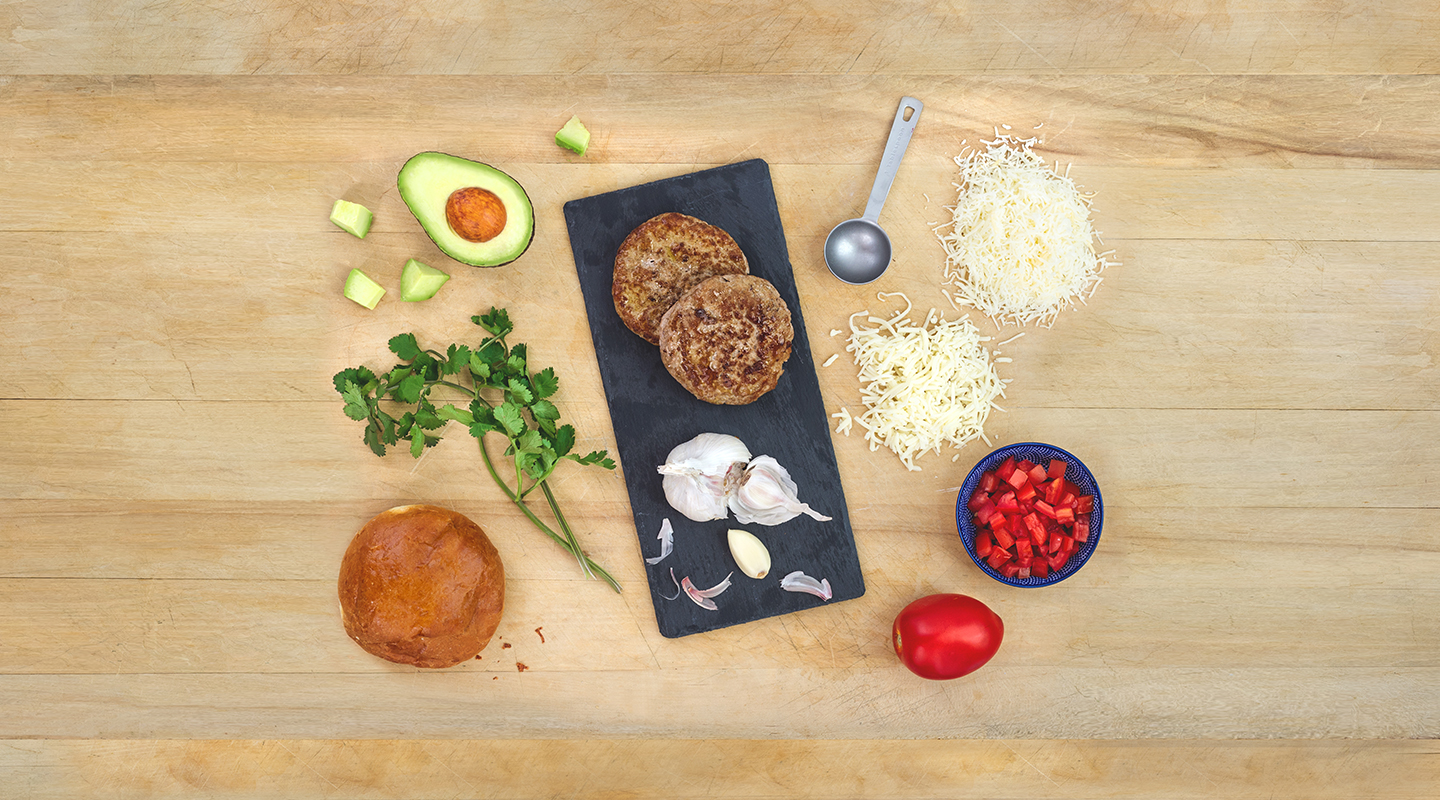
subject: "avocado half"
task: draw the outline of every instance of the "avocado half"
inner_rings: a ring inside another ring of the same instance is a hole
[[[439,152],[422,152],[410,158],[400,170],[397,180],[400,195],[427,234],[442,252],[461,263],[482,267],[499,266],[515,260],[528,249],[534,234],[533,206],[522,186],[506,173],[487,164]]]

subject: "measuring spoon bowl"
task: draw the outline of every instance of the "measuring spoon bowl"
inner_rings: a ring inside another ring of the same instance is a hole
[[[831,272],[843,282],[854,285],[863,285],[878,279],[886,270],[892,258],[892,245],[888,236],[878,224],[862,217],[839,223],[827,237],[824,249],[825,260]]]

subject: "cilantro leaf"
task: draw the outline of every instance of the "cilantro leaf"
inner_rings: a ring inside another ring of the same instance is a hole
[[[537,453],[545,448],[545,442],[540,432],[533,430],[527,430],[516,439],[516,452],[521,453]]]
[[[385,446],[380,440],[380,434],[378,429],[373,422],[366,429],[364,435],[364,441],[377,456],[383,456],[385,453]]]
[[[405,412],[396,423],[396,435],[398,439],[402,439],[409,438],[412,430],[415,426],[415,418],[414,414],[410,412]]]
[[[506,401],[494,409],[493,414],[494,418],[504,429],[509,436],[518,436],[526,430],[526,425],[521,414],[520,407],[509,401]]]
[[[396,420],[384,411],[378,411],[377,415],[382,426],[378,433],[382,442],[388,445],[393,445],[397,443],[398,439],[396,431]]]
[[[388,344],[390,350],[403,360],[411,361],[418,357],[422,352],[413,333],[404,333],[391,338]]]
[[[537,421],[542,420],[548,420],[553,421],[558,419],[560,415],[557,407],[551,402],[547,400],[537,400],[530,405],[529,408],[532,415]]]
[[[428,403],[424,403],[415,413],[415,421],[417,425],[425,430],[434,430],[440,428],[444,422],[433,406]]]
[[[438,409],[437,416],[442,420],[459,422],[468,426],[475,421],[473,414],[467,410],[458,408],[452,404],[448,404]]]
[[[525,344],[521,343],[513,346],[510,350],[510,354],[506,362],[506,366],[517,376],[522,376],[526,375],[526,349]]]
[[[497,339],[492,339],[483,344],[480,349],[474,352],[472,360],[472,366],[478,362],[491,368],[498,362],[502,362],[509,356],[506,347]]]
[[[450,375],[457,374],[463,369],[469,366],[471,359],[471,349],[463,345],[451,344],[447,351],[447,357],[443,367],[444,374]]]
[[[335,389],[343,395],[345,391],[345,383],[352,383],[357,387],[363,387],[368,383],[377,379],[374,373],[367,368],[363,367],[345,369],[336,374],[333,378]]]
[[[549,397],[555,394],[559,387],[559,382],[552,368],[547,368],[531,376],[531,383],[537,398],[541,399]]]
[[[511,395],[519,404],[527,406],[534,402],[534,397],[529,387],[522,380],[515,378],[511,378],[508,382],[506,388]]]
[[[480,326],[492,335],[498,338],[503,337],[513,330],[513,325],[510,320],[507,309],[499,309],[492,307],[490,311],[483,315],[472,317],[472,322]]]
[[[575,432],[574,427],[568,424],[560,427],[555,433],[553,443],[557,456],[565,457],[573,447],[575,443]]]
[[[564,457],[585,465],[599,465],[606,469],[614,469],[615,463],[612,459],[608,458],[606,451],[601,450],[592,452],[583,457],[581,457],[571,454]]]
[[[345,403],[344,412],[350,418],[357,421],[366,419],[369,413],[369,409],[366,397],[352,380],[347,380],[341,391]]]
[[[419,401],[422,391],[425,387],[426,381],[424,376],[419,374],[412,374],[402,380],[396,390],[397,399],[406,403],[415,403]]]
[[[412,430],[410,438],[410,453],[413,458],[419,458],[425,445],[425,439],[422,428],[415,426]]]
[[[521,457],[521,468],[534,479],[538,481],[543,480],[549,476],[558,460],[553,451],[547,449],[532,453],[526,454]]]

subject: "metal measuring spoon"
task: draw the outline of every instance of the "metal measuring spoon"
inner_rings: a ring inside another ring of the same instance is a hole
[[[831,231],[825,243],[824,255],[827,266],[836,277],[849,284],[862,285],[878,279],[888,267],[893,255],[889,237],[878,224],[878,218],[924,105],[919,100],[906,96],[901,99],[863,217],[842,222]]]

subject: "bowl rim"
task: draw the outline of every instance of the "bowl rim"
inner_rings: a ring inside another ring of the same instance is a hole
[[[956,519],[957,533],[966,552],[982,573],[1005,585],[1025,589],[1049,587],[1062,582],[1080,571],[1097,549],[1104,522],[1104,504],[1098,479],[1083,461],[1065,448],[1039,441],[1025,441],[999,446],[980,458],[967,474],[958,491],[956,503]],[[1057,577],[1012,579],[994,571],[975,552],[976,527],[967,504],[969,495],[973,493],[983,472],[1003,461],[1013,450],[1028,448],[1043,448],[1057,453],[1082,470],[1094,486],[1095,509],[1091,518],[1096,521],[1091,532],[1090,540],[1060,572]],[[1021,580],[1036,582],[1022,584]]]

